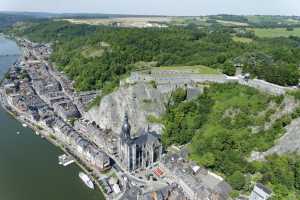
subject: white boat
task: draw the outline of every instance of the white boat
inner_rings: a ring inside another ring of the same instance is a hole
[[[80,172],[79,175],[79,177],[86,185],[87,186],[91,189],[94,189],[94,185],[92,181],[89,177],[89,176],[82,172]]]
[[[58,157],[59,163],[59,165],[67,166],[75,162],[75,160],[71,157],[73,156],[68,156],[65,154],[62,155]]]
[[[17,131],[17,135],[21,134],[19,133],[21,132]]]
[[[21,125],[26,128],[27,126],[28,128],[28,125],[24,123]]]

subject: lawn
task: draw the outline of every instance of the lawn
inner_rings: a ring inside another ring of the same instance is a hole
[[[300,28],[294,28],[294,30],[290,31],[288,31],[284,28],[275,28],[271,29],[265,28],[255,28],[251,30],[254,30],[256,36],[261,37],[273,38],[274,37],[283,37],[296,36],[300,37]]]
[[[211,68],[206,66],[201,65],[198,65],[194,66],[163,66],[155,68],[152,69],[159,70],[168,70],[179,71],[188,73],[205,74],[222,74],[219,70]]]
[[[249,43],[253,42],[253,39],[249,38],[241,37],[234,36],[232,39],[234,40],[232,41],[244,43]]]
[[[90,48],[86,48],[80,53],[86,58],[90,58],[101,57],[104,52],[104,49],[100,48],[88,47]]]

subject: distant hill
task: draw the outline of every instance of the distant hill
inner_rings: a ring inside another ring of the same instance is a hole
[[[254,27],[275,28],[284,27],[282,28],[291,27],[300,27],[300,16],[286,16],[250,15],[235,15],[221,14],[217,15],[197,16],[180,16],[180,17],[160,15],[142,15],[120,14],[114,14],[92,13],[58,13],[36,12],[20,12],[8,11],[6,12],[0,12],[0,30],[21,21],[43,20],[53,18],[66,19],[101,19],[124,18],[133,18],[170,17],[174,18],[174,25],[179,24],[186,25],[193,24],[197,26],[219,25],[233,27]]]
[[[0,31],[13,25],[18,22],[24,22],[33,21],[50,18],[51,16],[47,14],[43,13],[24,13],[6,12],[0,12]]]

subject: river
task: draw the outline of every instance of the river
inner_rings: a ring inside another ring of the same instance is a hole
[[[22,127],[22,125],[1,108],[0,109],[0,200],[103,200],[104,198],[100,191],[88,189],[78,177],[80,168],[74,164],[67,167],[63,167],[58,165],[57,157],[63,153],[60,149],[52,145],[45,140],[35,135],[31,129]],[[5,73],[8,69],[18,58],[19,50],[15,42],[5,39],[0,36],[0,77],[2,78]],[[19,136],[16,132],[20,132]]]

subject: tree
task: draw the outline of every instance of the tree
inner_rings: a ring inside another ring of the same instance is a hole
[[[175,90],[172,94],[171,100],[170,101],[170,105],[177,105],[186,99],[187,93],[187,91],[186,90],[182,88],[179,88]]]
[[[229,76],[234,76],[236,72],[236,67],[231,64],[225,64],[223,67],[223,73]]]
[[[232,175],[228,177],[228,181],[233,188],[237,190],[241,190],[245,186],[246,182],[245,176],[239,171],[235,171]]]
[[[215,162],[215,157],[213,153],[207,153],[203,155],[200,161],[200,163],[206,167],[210,167],[210,168],[214,167],[216,160]]]
[[[296,161],[295,166],[295,170],[294,168],[295,172],[295,188],[299,190],[300,190],[300,160]]]

